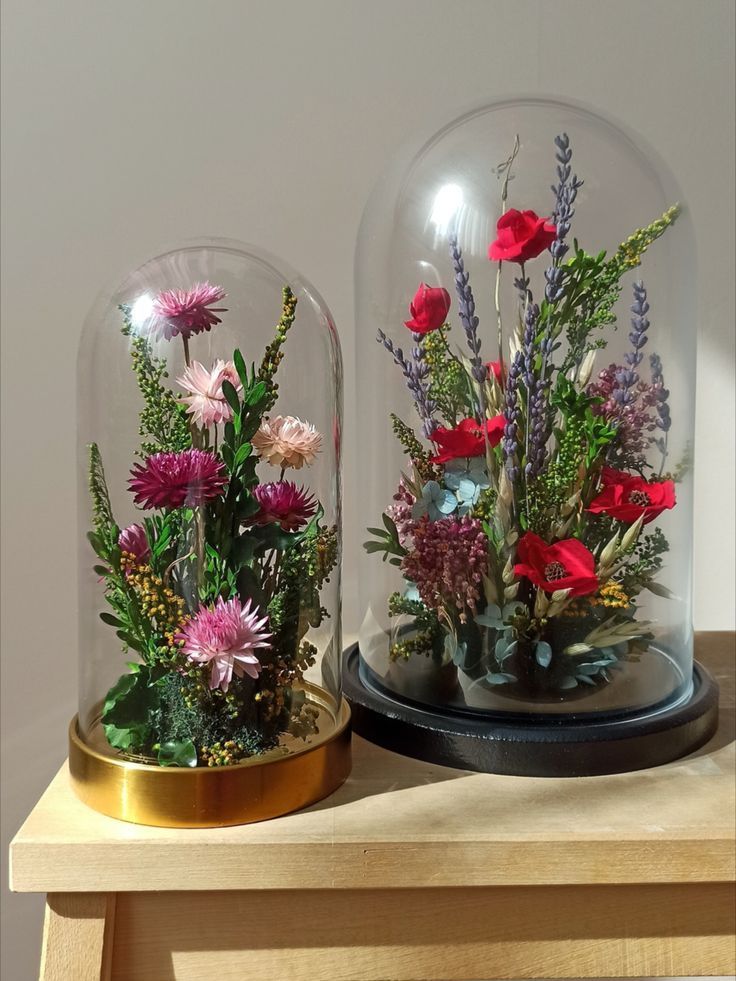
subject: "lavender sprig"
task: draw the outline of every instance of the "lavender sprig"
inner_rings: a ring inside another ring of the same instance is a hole
[[[475,381],[482,385],[487,377],[487,370],[481,359],[480,352],[481,343],[478,333],[479,320],[475,313],[475,302],[472,290],[469,284],[469,275],[465,269],[462,252],[456,239],[453,235],[450,239],[450,251],[455,277],[455,286],[458,299],[458,313],[465,332],[467,343],[471,352],[472,374]]]
[[[578,191],[583,183],[572,171],[570,164],[572,152],[568,135],[563,133],[555,137],[558,184],[551,187],[555,197],[555,206],[552,217],[557,230],[555,240],[549,248],[554,262],[545,272],[545,297],[549,303],[556,303],[562,295],[562,274],[561,263],[569,248],[565,240],[571,228],[571,222],[574,215],[574,205]]]
[[[504,414],[505,423],[502,447],[504,463],[510,480],[515,481],[519,475],[518,456],[519,425],[520,411],[518,397],[518,385],[524,371],[524,357],[522,351],[517,351],[511,363],[506,381]]]
[[[651,380],[656,399],[657,425],[663,432],[667,433],[671,427],[671,419],[668,401],[670,393],[664,386],[664,381],[661,357],[654,352],[650,357]]]
[[[383,345],[392,356],[395,363],[401,368],[410,391],[416,404],[419,415],[422,421],[424,433],[429,439],[437,427],[437,422],[432,418],[436,408],[436,404],[429,394],[429,388],[426,381],[430,371],[429,366],[425,363],[424,352],[417,342],[412,352],[416,360],[412,361],[408,360],[400,347],[395,347],[393,341],[385,335],[383,331],[379,329],[377,335],[377,341]],[[418,335],[413,335],[416,343]],[[420,356],[417,358],[417,350]]]
[[[671,417],[668,401],[670,392],[664,385],[664,380],[661,357],[654,353],[649,356],[652,388],[656,400],[655,409],[657,415],[656,424],[664,435],[654,439],[654,443],[661,454],[661,462],[659,474],[661,476],[668,453],[668,445],[669,431],[671,427]]]
[[[612,392],[612,396],[617,403],[622,406],[630,406],[635,400],[634,388],[640,379],[637,369],[643,360],[643,349],[648,340],[647,331],[650,325],[650,320],[646,316],[649,310],[646,291],[643,282],[635,282],[633,286],[634,302],[630,309],[633,315],[631,319],[631,330],[629,334],[629,340],[632,345],[632,350],[623,356],[627,367],[622,366],[615,374],[616,385]]]
[[[525,315],[525,327],[522,343],[523,378],[527,393],[526,456],[525,473],[527,477],[537,476],[542,470],[547,457],[548,423],[549,414],[546,379],[535,372],[535,364],[538,353],[542,355],[542,365],[546,364],[552,341],[545,336],[538,347],[536,341],[540,310],[536,303],[529,303]]]

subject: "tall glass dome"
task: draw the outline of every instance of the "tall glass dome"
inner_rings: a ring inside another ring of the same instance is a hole
[[[637,137],[582,107],[537,98],[493,103],[454,120],[420,148],[399,158],[377,187],[365,211],[356,254],[358,400],[363,412],[361,476],[369,534],[360,566],[360,672],[366,684],[416,708],[461,713],[481,720],[619,718],[656,714],[689,699],[694,679],[691,608],[692,484],[695,351],[694,245],[690,219],[673,177]]]
[[[225,241],[210,241],[171,251],[146,262],[94,308],[86,324],[79,355],[80,536],[79,717],[72,737],[80,756],[164,772],[236,769],[308,753],[347,729],[340,693],[340,456],[341,364],[338,340],[330,313],[311,285],[279,261],[249,246]],[[78,785],[89,790],[89,775],[77,765]],[[119,799],[108,811],[128,818]],[[334,771],[338,784],[347,773],[342,763]]]

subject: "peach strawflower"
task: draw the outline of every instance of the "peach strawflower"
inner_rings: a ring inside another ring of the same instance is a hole
[[[242,386],[233,362],[218,359],[209,371],[198,361],[192,361],[181,377],[176,382],[190,394],[180,400],[188,406],[188,411],[195,423],[205,427],[224,422],[231,421],[233,413],[223,394],[223,381],[228,380],[238,392],[242,392]]]
[[[263,421],[252,442],[261,459],[279,467],[299,469],[305,465],[310,466],[314,461],[317,454],[322,449],[323,437],[313,425],[296,417],[279,415]]]

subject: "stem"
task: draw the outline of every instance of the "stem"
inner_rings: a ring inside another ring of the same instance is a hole
[[[204,506],[198,506],[195,510],[195,532],[196,536],[195,541],[197,571],[196,575],[198,600],[199,598],[199,592],[203,584],[204,576],[205,529],[204,522]]]
[[[511,172],[513,164],[519,151],[520,145],[519,135],[516,134],[511,154],[503,164],[497,169],[497,174],[504,173],[504,179],[501,194],[501,215],[505,214],[507,209],[508,193],[508,187],[511,177]],[[498,348],[499,362],[502,374],[504,365],[503,356],[503,332],[502,317],[500,307],[500,286],[502,262],[499,261],[497,269],[494,298],[497,320]]]
[[[188,338],[185,334],[181,334],[182,338],[184,353],[185,363],[188,368],[190,365],[190,360],[189,343]]]

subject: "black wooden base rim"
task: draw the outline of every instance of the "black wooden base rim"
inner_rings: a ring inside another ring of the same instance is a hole
[[[513,775],[558,777],[599,775],[647,768],[673,761],[703,746],[716,731],[718,720],[718,685],[708,671],[696,661],[694,665],[692,696],[672,708],[616,720],[602,720],[564,725],[564,716],[553,725],[547,717],[543,722],[515,717],[513,721],[475,718],[421,708],[387,696],[363,683],[359,672],[360,658],[357,643],[344,652],[343,691],[351,706],[354,732],[386,749],[435,764],[476,771]]]

